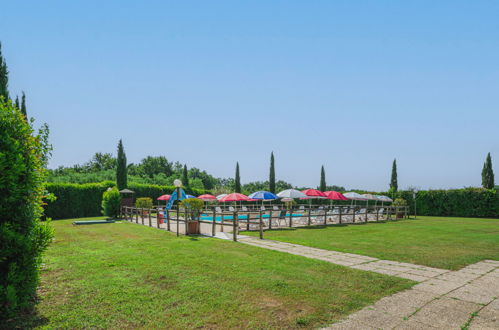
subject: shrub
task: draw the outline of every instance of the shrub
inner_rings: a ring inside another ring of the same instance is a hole
[[[120,213],[121,196],[117,188],[113,187],[114,188],[109,188],[103,193],[102,200],[102,213],[107,216],[113,218],[117,218]]]
[[[204,207],[204,201],[196,198],[188,198],[181,201],[180,206],[186,210],[188,215],[190,216],[190,219],[194,220],[198,219]]]
[[[142,198],[137,198],[135,204],[136,207],[139,208],[151,209],[153,205],[152,198],[148,197],[140,197]]]
[[[4,103],[0,98],[0,252],[0,320],[16,315],[23,309],[30,307],[36,292],[39,276],[39,269],[42,251],[47,247],[53,236],[53,232],[48,222],[41,222],[40,218],[43,213],[42,200],[45,194],[44,182],[46,175],[44,165],[49,149],[46,144],[48,133],[47,128],[36,135],[19,109],[13,106],[10,101]]]
[[[393,206],[399,206],[397,207],[407,206],[407,201],[405,199],[401,198],[396,198],[393,203]]]

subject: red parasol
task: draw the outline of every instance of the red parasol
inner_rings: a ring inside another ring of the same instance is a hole
[[[232,202],[243,201],[247,201],[250,199],[246,195],[238,193],[232,193],[225,196],[218,201],[223,202]]]
[[[197,198],[201,199],[205,201],[217,200],[218,199],[214,196],[209,194],[204,194],[197,197]]]
[[[161,200],[168,201],[170,199],[171,195],[165,194],[167,195],[163,195],[157,198],[157,200]]]
[[[327,199],[334,200],[349,200],[343,194],[335,191],[327,191],[323,193],[326,195]]]

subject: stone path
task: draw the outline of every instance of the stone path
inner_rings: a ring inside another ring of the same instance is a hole
[[[499,329],[499,261],[485,260],[468,266],[457,271],[452,271],[412,264],[385,260],[359,255],[319,249],[295,244],[260,239],[240,235],[237,240],[242,243],[325,261],[340,265],[362,270],[369,271],[410,279],[419,283],[412,288],[381,299],[374,304],[352,314],[346,319],[332,325],[325,329]]]

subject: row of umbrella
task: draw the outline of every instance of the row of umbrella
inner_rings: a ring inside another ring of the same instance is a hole
[[[223,194],[216,196],[205,194],[196,197],[205,201],[233,202],[244,201],[268,201],[275,200],[280,198],[284,201],[290,201],[294,199],[299,199],[303,200],[308,199],[321,199],[336,200],[369,201],[392,202],[392,199],[386,196],[367,194],[359,194],[355,192],[349,192],[344,194],[334,191],[330,191],[322,192],[316,189],[308,189],[301,191],[293,189],[287,189],[277,194],[277,195],[267,191],[261,191],[255,192],[247,196],[243,194],[239,193]],[[170,199],[170,195],[163,195],[156,199],[166,201]],[[187,195],[188,198],[196,198],[195,196]]]

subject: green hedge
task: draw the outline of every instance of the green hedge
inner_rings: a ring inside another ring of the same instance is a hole
[[[439,216],[472,217],[488,217],[495,218],[499,217],[499,195],[498,191],[479,188],[464,188],[466,189],[437,190],[419,191],[416,197],[417,215]],[[402,191],[397,193],[401,197],[407,200],[411,213],[414,213],[414,206],[413,191]]]
[[[58,199],[53,202],[48,202],[45,206],[45,215],[50,218],[57,219],[87,217],[98,216],[102,215],[101,211],[102,193],[110,187],[116,186],[115,182],[108,181],[97,183],[78,184],[58,183],[47,183],[47,191],[54,194]],[[135,191],[134,198],[145,197],[151,197],[155,202],[156,198],[164,194],[170,194],[176,188],[172,186],[166,186],[139,184],[129,184],[127,188]],[[199,195],[206,193],[206,190],[192,189],[185,189],[188,194]]]

